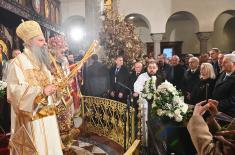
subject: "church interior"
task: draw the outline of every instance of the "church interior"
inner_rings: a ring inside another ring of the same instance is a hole
[[[229,0],[129,0],[0,0],[0,155],[138,155],[215,155],[219,154],[228,155],[235,154],[235,98],[235,0]]]

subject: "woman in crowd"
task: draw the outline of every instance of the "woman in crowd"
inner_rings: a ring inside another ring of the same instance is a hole
[[[213,67],[210,63],[202,63],[200,69],[200,79],[198,83],[199,84],[196,84],[192,91],[191,96],[191,100],[190,104],[194,104],[194,105],[199,102],[207,99],[212,97],[212,92],[214,88],[215,82],[215,78],[216,78]]]

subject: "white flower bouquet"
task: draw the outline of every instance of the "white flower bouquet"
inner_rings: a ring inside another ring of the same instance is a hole
[[[181,122],[186,114],[188,109],[188,105],[184,103],[184,99],[182,95],[170,82],[166,81],[159,85],[158,87],[156,91],[155,90],[155,95],[154,100],[152,105],[152,109],[153,113],[159,116],[166,116],[170,118],[171,119],[173,119],[178,122]]]
[[[152,76],[149,80],[145,81],[144,89],[142,91],[141,96],[145,99],[149,101],[150,100],[154,100],[156,96],[155,95],[156,89],[157,91],[156,86],[156,76]]]
[[[0,81],[0,98],[5,97],[3,96],[7,93],[6,92],[7,83],[3,81]]]

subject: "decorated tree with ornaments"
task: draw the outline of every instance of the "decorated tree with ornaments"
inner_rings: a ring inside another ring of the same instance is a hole
[[[117,11],[109,10],[105,10],[103,18],[103,26],[100,33],[100,40],[101,44],[104,48],[106,58],[103,60],[105,64],[112,65],[113,61],[113,60],[117,55],[121,55],[124,57],[124,61],[126,62],[129,67],[132,63],[137,60],[140,59],[144,49],[144,45],[137,34],[136,35],[134,31],[135,27],[134,25],[131,21],[127,20],[123,20],[125,19],[119,15]]]

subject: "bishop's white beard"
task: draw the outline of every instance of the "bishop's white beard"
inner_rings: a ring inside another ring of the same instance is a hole
[[[47,46],[40,47],[33,45],[31,47],[32,53],[36,60],[39,64],[43,64],[48,68],[46,69],[51,70],[50,60],[48,51]]]

